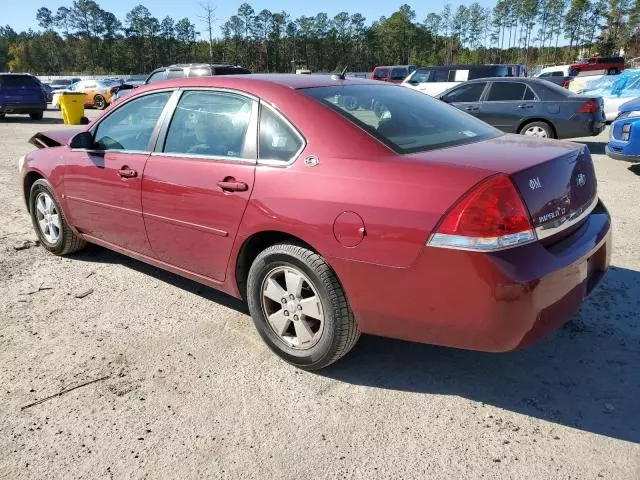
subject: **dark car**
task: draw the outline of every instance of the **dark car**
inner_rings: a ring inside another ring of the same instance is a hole
[[[189,63],[191,64],[177,64],[165,67],[161,67],[151,72],[143,83],[145,85],[160,81],[180,78],[225,75],[239,75],[250,74],[251,71],[243,67],[235,65],[225,64]],[[132,89],[138,87],[138,85],[130,85],[120,89],[115,98],[119,99],[131,93]]]
[[[25,203],[42,246],[57,255],[66,255],[92,242],[247,300],[256,328],[269,347],[288,362],[306,369],[323,368],[348,352],[362,333],[485,351],[507,351],[530,343],[570,318],[607,270],[612,249],[610,216],[598,197],[593,162],[587,146],[507,134],[425,94],[387,83],[325,75],[253,75],[182,78],[141,87],[84,127],[39,133],[31,141],[40,148],[18,161]]]
[[[546,81],[532,78],[486,78],[466,82],[446,91],[438,98],[508,133],[518,133],[523,135],[558,139],[598,135],[605,129],[605,118],[602,98],[577,95],[566,89]]]
[[[43,118],[43,113],[47,107],[47,94],[44,85],[34,76],[27,74],[0,73],[0,118],[2,118],[7,114],[28,114],[33,120],[39,120]]]

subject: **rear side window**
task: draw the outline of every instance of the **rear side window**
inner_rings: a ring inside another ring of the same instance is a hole
[[[188,77],[198,77],[207,76],[211,75],[211,71],[210,69],[206,67],[201,67],[203,68],[193,68],[189,69],[188,73]]]
[[[434,75],[433,82],[448,82],[449,80],[449,70],[436,70]]]
[[[295,158],[304,145],[303,139],[288,123],[268,107],[262,105],[261,108],[259,128],[259,160],[274,160],[283,162],[287,162]]]
[[[494,82],[491,86],[491,88],[487,97],[487,101],[516,101],[523,100],[527,88],[526,84],[513,82]]]
[[[391,71],[391,80],[403,80],[408,74],[408,70],[405,68],[393,68]]]
[[[382,84],[376,85],[369,84],[321,87],[301,89],[300,92],[319,101],[385,144],[398,153],[411,153],[475,142],[500,135],[494,128],[475,118],[467,115],[455,108],[413,89],[396,87]]]
[[[0,78],[0,86],[5,87],[19,88],[38,87],[38,81],[33,77],[26,75],[2,75]]]
[[[169,128],[163,152],[167,153],[201,155],[219,157],[248,158],[245,154],[245,144],[252,111],[252,100],[243,96],[224,92],[210,91],[187,91],[182,96],[178,104]]]
[[[184,75],[184,70],[182,69],[177,69],[173,70],[169,70],[167,73],[167,79],[171,79],[182,78],[186,75]]]
[[[463,84],[442,97],[444,101],[449,103],[464,102],[478,102],[487,84],[482,82],[480,83],[475,83]]]
[[[412,82],[419,83],[428,83],[433,75],[433,70],[420,69],[416,71],[416,72],[411,79]]]

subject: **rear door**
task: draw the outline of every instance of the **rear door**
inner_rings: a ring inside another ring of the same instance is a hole
[[[481,101],[482,96],[487,84],[486,82],[472,82],[463,84],[443,95],[441,99],[446,102],[451,104],[457,108],[470,114],[476,116],[480,116],[483,107]]]
[[[66,164],[65,168],[64,187],[70,223],[83,233],[123,248],[147,255],[151,254],[142,216],[141,185],[144,168],[151,151],[157,124],[173,91],[162,91],[149,93],[124,102],[102,119],[91,130],[94,135],[95,146],[90,150],[72,150],[65,155]]]
[[[0,101],[5,105],[40,105],[45,104],[44,95],[37,80],[33,77],[29,75],[0,75]]]
[[[257,131],[258,101],[248,96],[212,89],[196,89],[182,92],[173,116],[165,120],[155,151],[147,162],[142,183],[142,204],[147,234],[155,256],[162,261],[190,272],[223,282],[233,242],[253,188],[257,156]]]
[[[517,133],[517,129],[524,119],[533,117],[539,103],[533,91],[524,82],[509,82],[493,81],[490,86],[480,113],[478,117],[484,121],[508,133]]]

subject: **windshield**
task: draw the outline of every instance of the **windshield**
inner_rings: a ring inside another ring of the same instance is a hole
[[[300,90],[300,92],[321,102],[357,125],[394,150],[399,153],[410,153],[465,144],[499,136],[500,132],[485,123],[425,94],[406,88],[387,85],[370,85],[364,84],[309,88]]]

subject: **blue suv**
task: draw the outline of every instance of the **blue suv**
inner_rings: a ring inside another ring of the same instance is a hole
[[[29,114],[32,119],[39,120],[43,118],[43,113],[47,107],[46,100],[47,100],[45,88],[36,77],[28,74],[22,74],[0,73],[0,120],[7,114]]]

